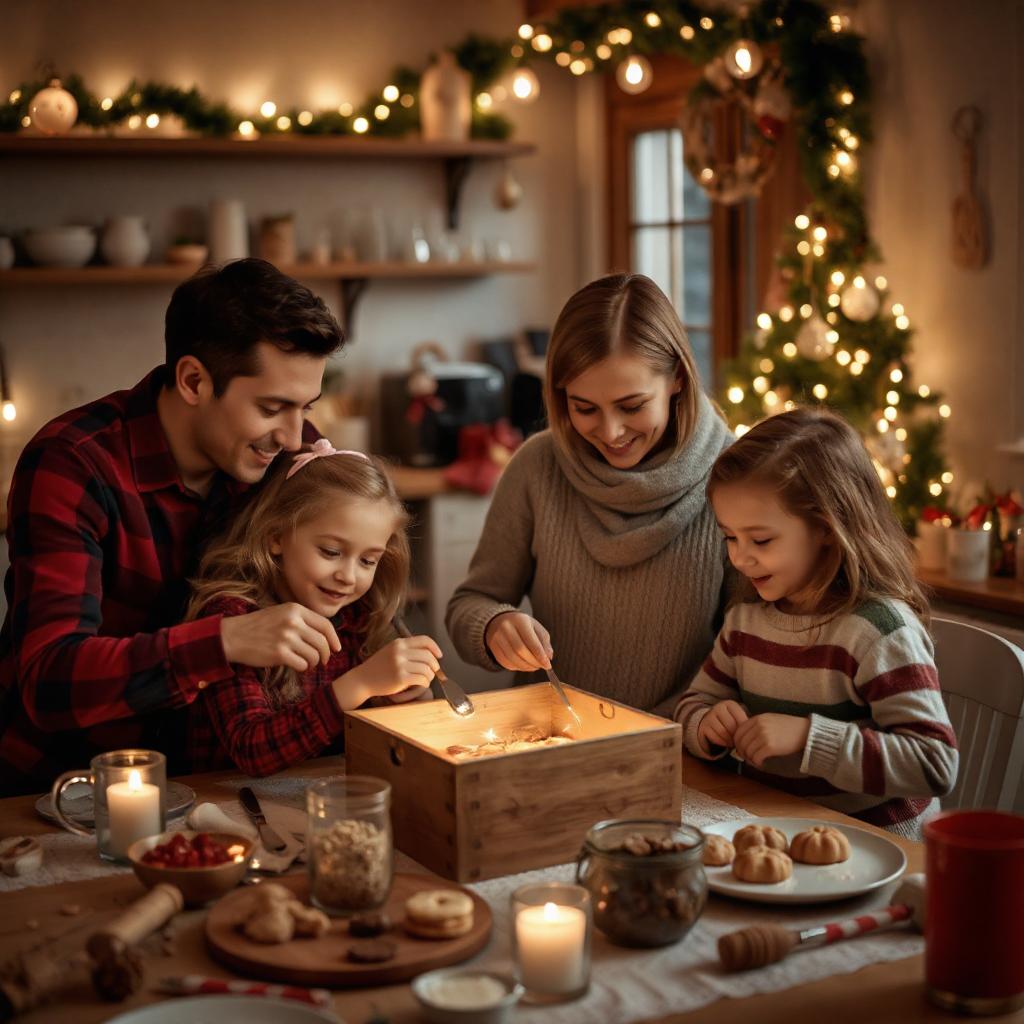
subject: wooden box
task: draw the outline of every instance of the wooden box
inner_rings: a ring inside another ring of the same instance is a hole
[[[545,683],[471,695],[476,711],[470,718],[457,717],[444,700],[349,712],[345,728],[347,773],[381,777],[392,784],[392,818],[396,847],[446,879],[471,882],[575,860],[588,829],[598,821],[614,818],[661,818],[679,821],[681,809],[681,725],[566,686],[567,695],[583,722],[579,731],[551,686]],[[573,743],[465,760],[447,754],[449,744],[476,745],[530,725],[552,735],[567,732],[577,737]]]

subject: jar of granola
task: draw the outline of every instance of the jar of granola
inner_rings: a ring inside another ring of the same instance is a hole
[[[339,915],[377,909],[386,902],[391,888],[393,872],[393,850],[390,811],[391,785],[385,781],[369,776],[350,776],[320,780],[307,788],[307,853],[312,903],[329,914]]]

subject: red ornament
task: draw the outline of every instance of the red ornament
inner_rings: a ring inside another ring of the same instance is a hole
[[[765,138],[774,141],[781,137],[784,130],[784,122],[777,118],[767,114],[762,114],[757,119],[757,127]]]

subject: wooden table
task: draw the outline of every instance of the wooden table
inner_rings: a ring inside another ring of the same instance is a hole
[[[948,1021],[952,1018],[927,1004],[923,992],[923,957],[917,956],[779,992],[751,997],[740,1001],[720,1000],[694,1012],[662,1018],[649,1024],[720,1024],[736,1021],[827,1021],[832,1024],[870,1020],[908,1024],[921,1021]],[[0,959],[25,946],[27,935],[59,934],[86,920],[96,924],[98,915],[123,906],[143,891],[133,874],[26,889],[0,896]],[[812,816],[823,820],[850,821],[842,815],[737,776],[720,772],[687,756],[684,760],[684,781],[691,787],[762,816]],[[198,973],[227,978],[231,975],[207,956],[202,937],[203,911],[182,914],[175,923],[176,949],[167,956],[147,958],[147,984],[162,976]],[[335,998],[336,1009],[347,1024],[365,1024],[376,1006],[394,1024],[412,1024],[420,1019],[409,986],[399,985],[388,988],[339,992]],[[102,1003],[89,991],[19,1018],[27,1024],[73,1020],[77,1024],[97,1024],[127,1009],[162,998],[145,987],[136,997],[118,1005]],[[0,836],[46,833],[51,827],[34,813],[34,796],[0,800]],[[221,783],[239,774],[235,771],[184,778],[202,800],[226,801],[237,794]],[[336,761],[322,758],[285,774],[313,778],[333,774],[338,770]],[[923,870],[923,846],[890,836],[908,853],[908,871]],[[70,902],[81,906],[80,918],[63,917],[59,909]],[[1024,1014],[987,1018],[994,1021],[1024,1020]],[[25,921],[39,921],[38,932],[26,932]],[[581,1020],[581,1024],[613,1024],[605,1022]]]

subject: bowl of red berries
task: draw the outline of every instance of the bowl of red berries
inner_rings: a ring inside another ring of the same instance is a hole
[[[182,893],[186,905],[198,906],[218,898],[235,887],[245,876],[254,845],[254,841],[244,836],[219,832],[198,832],[183,830],[140,839],[128,847],[128,857],[136,875],[147,888],[162,882],[176,886]]]

